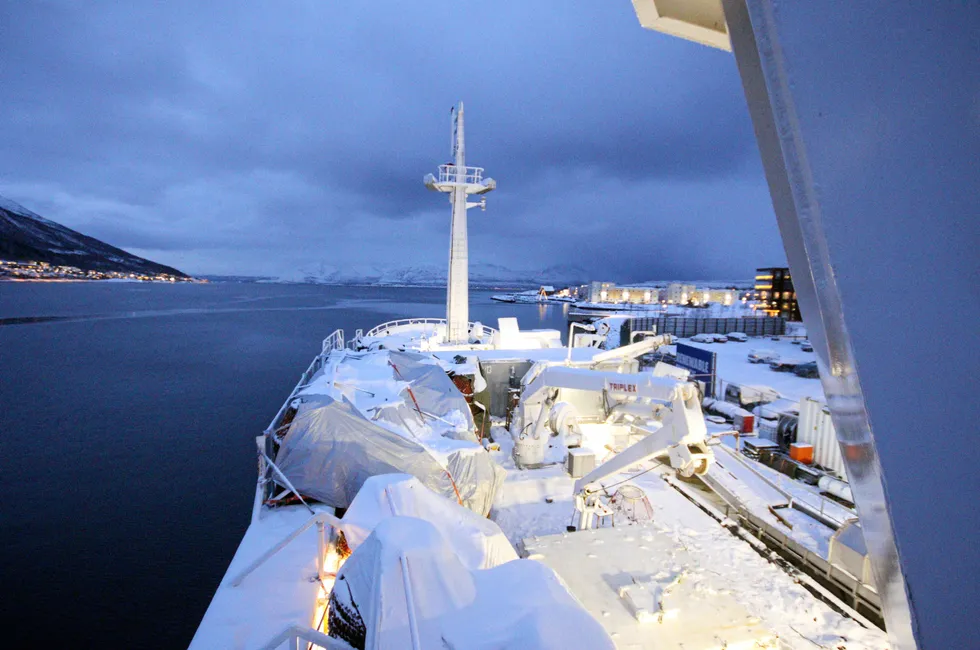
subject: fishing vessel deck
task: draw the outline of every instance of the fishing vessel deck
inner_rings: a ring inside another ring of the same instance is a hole
[[[828,594],[822,594],[772,560],[764,547],[734,535],[677,487],[674,473],[662,459],[652,459],[606,477],[600,484],[609,497],[625,485],[641,488],[651,516],[633,521],[621,513],[610,515],[593,530],[568,530],[576,522],[575,483],[564,464],[554,463],[535,468],[518,468],[513,457],[514,441],[502,418],[490,415],[491,429],[479,441],[479,449],[506,473],[487,513],[526,561],[540,562],[550,568],[619,648],[670,647],[682,641],[690,648],[832,647],[853,649],[885,647],[884,634]],[[330,386],[364,408],[383,400],[384,385],[376,376],[351,370],[394,349],[417,353],[450,374],[516,364],[570,364],[587,367],[605,351],[592,348],[547,347],[506,349],[492,347],[500,329],[470,344],[425,351],[440,323],[428,321],[372,332],[342,346],[343,336],[331,336],[264,436],[260,438],[260,475],[251,526],[195,637],[192,647],[260,647],[290,628],[327,633],[326,608],[340,562],[340,528],[329,525],[331,515],[344,513],[286,485],[270,452],[270,440],[289,418],[291,402]],[[435,432],[405,424],[403,433],[434,453],[443,467],[450,451],[469,444],[444,437],[450,428],[432,420]],[[615,457],[621,447],[602,430],[585,428],[581,446],[597,450],[597,464]],[[554,336],[536,334],[521,341],[554,341]],[[327,519],[318,526],[309,524],[317,514]],[[401,389],[397,382],[388,387],[394,396]],[[756,504],[767,504],[765,491]]]
[[[858,611],[858,595],[870,602],[866,552],[840,538],[857,530],[819,496],[789,486],[724,444],[736,432],[704,414],[704,388],[686,368],[658,361],[653,368],[640,368],[643,355],[666,357],[674,338],[645,331],[623,345],[608,317],[603,324],[571,323],[566,341],[558,330],[521,330],[516,318],[500,318],[494,328],[468,319],[466,210],[486,204],[466,197],[491,192],[497,183],[469,172],[464,155],[463,104],[453,111],[453,164],[424,180],[428,188],[451,195],[452,219],[446,318],[402,319],[381,324],[348,340],[340,329],[330,334],[265,431],[256,439],[259,471],[250,527],[192,642],[192,648],[241,647],[277,648],[284,643],[333,648],[648,648],[681,647],[691,650],[786,648],[878,649],[886,645],[885,634]],[[835,562],[835,542],[847,552]],[[852,600],[840,598],[853,585]]]

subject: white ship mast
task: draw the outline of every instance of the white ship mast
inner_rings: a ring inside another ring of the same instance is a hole
[[[468,258],[467,209],[478,206],[485,210],[486,202],[485,196],[479,203],[466,200],[469,195],[482,195],[496,188],[496,182],[490,178],[483,179],[483,167],[466,167],[463,105],[461,101],[452,111],[452,132],[451,143],[455,164],[446,164],[439,167],[438,179],[431,173],[424,178],[425,186],[432,190],[448,193],[452,207],[451,233],[447,290],[447,330],[446,339],[448,343],[468,343]]]

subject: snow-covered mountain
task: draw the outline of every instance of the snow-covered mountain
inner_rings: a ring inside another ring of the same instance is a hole
[[[61,266],[72,266],[85,270],[132,272],[151,274],[168,274],[186,277],[181,271],[137,256],[42,217],[17,203],[0,196],[0,259],[22,262],[35,261]]]
[[[445,286],[447,279],[447,265],[421,265],[402,267],[388,267],[377,265],[339,265],[320,263],[300,270],[293,274],[279,277],[280,282],[298,282],[326,284],[395,285],[420,286]],[[515,269],[495,264],[471,263],[469,270],[470,285],[478,287],[532,287],[544,284],[573,284],[581,281],[588,276],[583,270],[573,266],[555,266],[540,270]]]

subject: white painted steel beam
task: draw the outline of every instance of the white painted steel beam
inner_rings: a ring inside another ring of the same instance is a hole
[[[727,51],[731,50],[724,14],[722,8],[721,0],[632,0],[633,6],[641,25],[646,28]]]
[[[980,485],[974,454],[962,446],[964,432],[980,420],[976,385],[980,364],[976,325],[980,320],[980,220],[978,214],[980,142],[980,6],[975,2],[777,2],[773,0],[722,0],[726,38],[735,54],[800,307],[818,359],[820,373],[860,517],[894,650],[976,646],[972,606],[980,600],[980,564],[972,533],[980,528],[980,511],[972,500]],[[715,0],[632,0],[642,26],[716,47],[723,47]]]
[[[977,198],[980,193],[980,130],[976,105],[980,92],[980,12],[976,3],[888,3],[854,0],[844,5],[822,2],[777,3],[772,0],[723,0],[727,22],[801,310],[818,359],[821,376],[865,536],[893,649],[971,647],[976,644],[972,607],[980,598],[980,566],[972,532],[980,529],[980,516],[973,497],[979,487],[976,458],[960,446],[965,425],[980,421],[975,379],[980,373],[976,328],[980,318]]]

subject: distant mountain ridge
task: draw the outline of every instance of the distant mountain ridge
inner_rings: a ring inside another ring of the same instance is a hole
[[[262,278],[263,281],[336,285],[419,286],[445,287],[447,280],[447,266],[421,265],[402,267],[384,267],[364,264],[342,265],[319,263],[299,270],[294,273],[276,278]],[[556,265],[540,270],[514,269],[500,265],[484,263],[471,263],[469,270],[470,286],[477,288],[530,288],[548,284],[559,286],[574,286],[589,283],[590,273],[575,265]],[[622,286],[653,286],[664,287],[671,283],[692,284],[702,288],[752,288],[752,280],[717,280],[707,281],[651,280],[642,282],[616,282]],[[607,282],[609,278],[597,278]]]
[[[335,265],[320,263],[300,270],[293,274],[279,277],[279,282],[292,282],[339,285],[418,286],[432,286],[445,287],[447,280],[447,266],[421,265],[402,267],[385,267],[358,264],[350,265]],[[512,269],[498,264],[471,263],[469,269],[469,284],[474,287],[532,287],[544,284],[576,284],[588,276],[586,272],[574,266],[553,266],[542,270]]]
[[[142,258],[40,216],[17,203],[0,196],[0,259],[21,262],[37,261],[59,266],[72,266],[85,270],[108,271],[148,274],[168,274],[180,277],[188,277],[184,273],[174,268]]]

